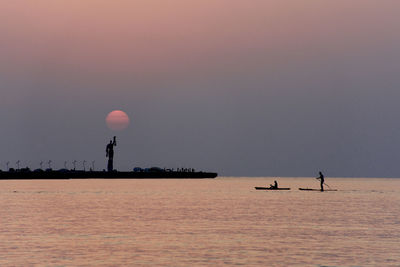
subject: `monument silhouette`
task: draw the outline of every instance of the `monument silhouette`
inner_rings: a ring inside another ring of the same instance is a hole
[[[114,150],[114,146],[116,146],[116,136],[114,136],[113,140],[110,140],[110,142],[106,147],[106,157],[108,157],[108,162],[107,169],[109,172],[113,171],[113,164]]]

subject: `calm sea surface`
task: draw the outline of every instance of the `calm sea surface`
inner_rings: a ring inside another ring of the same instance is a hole
[[[326,184],[340,190],[336,192],[316,192],[298,191],[298,187],[318,187],[318,181],[311,178],[278,178],[279,186],[292,187],[292,191],[256,191],[253,186],[265,186],[273,182],[274,178],[223,178],[199,180],[76,180],[54,181],[0,181],[0,266],[119,266],[123,265],[200,266],[240,265],[255,266],[400,266],[400,179],[348,179],[327,177]]]

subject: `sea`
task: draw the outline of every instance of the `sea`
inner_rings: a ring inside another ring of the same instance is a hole
[[[325,178],[328,187],[339,191],[322,192],[316,191],[299,191],[298,187],[319,188],[319,182],[313,178],[241,177],[219,177],[214,179],[99,180],[17,180],[0,181],[0,266],[400,266],[400,179],[376,178]],[[281,187],[290,187],[291,191],[265,191],[255,190],[255,186],[269,186],[276,179]]]

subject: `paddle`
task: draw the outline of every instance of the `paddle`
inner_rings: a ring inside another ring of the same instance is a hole
[[[329,185],[325,183],[325,180],[323,184],[326,184],[324,185],[328,186],[329,189],[332,189]],[[318,177],[315,179],[320,180],[320,178]]]

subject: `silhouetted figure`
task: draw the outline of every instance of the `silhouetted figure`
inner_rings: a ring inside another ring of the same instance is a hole
[[[108,157],[108,163],[107,170],[110,171],[108,172],[113,171],[113,164],[114,150],[114,146],[116,146],[116,137],[114,136],[113,140],[110,140],[110,142],[106,147],[106,157]]]
[[[274,181],[274,185],[270,184],[270,188],[277,189],[278,188],[278,184],[276,180]]]
[[[73,170],[75,171],[76,169],[76,165],[77,161],[75,160],[71,163],[73,163],[73,168],[74,166]]]
[[[324,176],[321,171],[320,173],[319,171],[319,174],[320,176],[316,178],[316,179],[320,180],[321,192],[325,191],[324,190],[323,186],[324,182]]]

